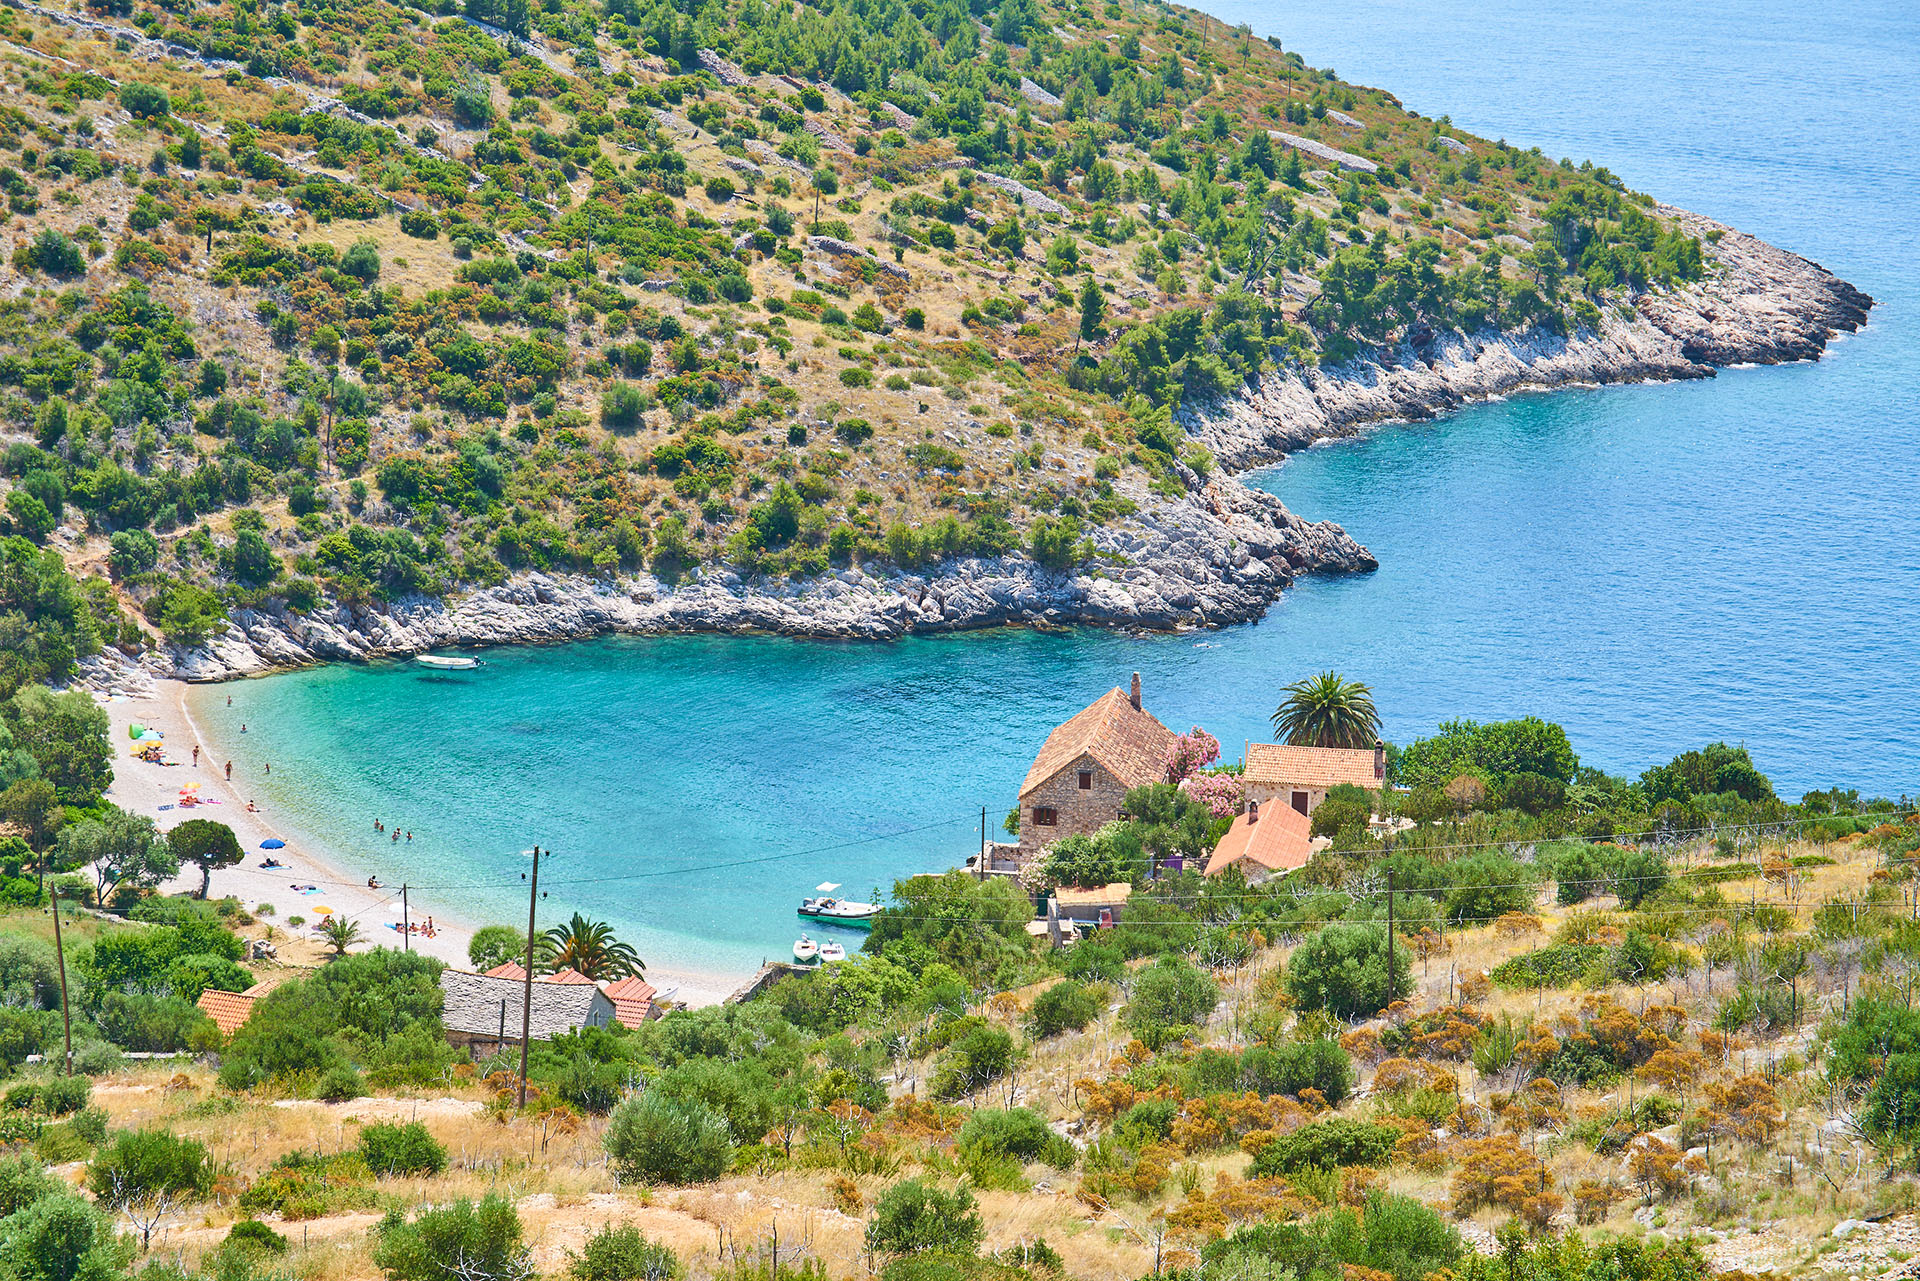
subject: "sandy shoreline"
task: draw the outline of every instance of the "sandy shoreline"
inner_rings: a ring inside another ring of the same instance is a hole
[[[358,950],[376,946],[401,947],[404,935],[388,925],[401,922],[402,904],[398,885],[369,889],[366,878],[304,834],[296,815],[284,811],[238,767],[230,783],[225,776],[225,756],[188,709],[184,681],[158,680],[150,697],[114,697],[102,702],[111,722],[114,778],[106,796],[125,810],[151,818],[163,832],[188,818],[208,818],[231,826],[247,854],[241,865],[213,872],[210,895],[236,897],[253,910],[270,903],[276,927],[311,938],[318,905],[360,925]],[[469,968],[468,947],[476,923],[462,919],[456,909],[412,892],[408,917],[415,925],[432,918],[435,936],[411,935],[411,948],[463,969]],[[749,977],[679,970],[650,960],[646,976],[663,994],[674,989],[674,999],[695,1006],[717,1003]],[[142,760],[131,753],[130,724],[153,727],[166,737],[165,765]],[[164,888],[170,891],[198,891],[199,869],[190,867]],[[181,809],[177,802],[184,784],[197,783],[202,805]],[[262,842],[273,837],[287,842],[283,849],[263,850]],[[294,932],[286,923],[292,915],[304,916],[307,924]],[[285,866],[266,870],[260,863],[270,857]],[[295,886],[317,886],[317,892],[301,894]],[[200,748],[197,767],[192,748]]]

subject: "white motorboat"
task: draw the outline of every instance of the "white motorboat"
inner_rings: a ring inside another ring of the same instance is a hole
[[[469,670],[479,666],[481,661],[470,656],[449,656],[426,654],[415,655],[415,663],[439,670]]]
[[[803,934],[793,947],[793,955],[796,962],[803,964],[810,964],[818,960],[820,952],[819,945]]]
[[[800,918],[856,928],[870,929],[874,918],[881,909],[877,904],[851,901],[828,896],[806,898],[798,910]]]
[[[843,945],[836,942],[829,941],[819,945],[819,959],[825,963],[835,963],[845,961],[847,954]]]

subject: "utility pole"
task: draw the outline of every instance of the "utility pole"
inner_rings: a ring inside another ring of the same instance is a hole
[[[408,886],[403,883],[402,893],[403,907],[403,950],[410,951],[410,920],[408,908]]]
[[[1393,967],[1394,953],[1394,934],[1393,875],[1390,869],[1386,874],[1387,886],[1387,940],[1386,969],[1388,1006],[1392,1004],[1395,998],[1395,984]]]
[[[72,1076],[71,1021],[61,928],[59,915],[58,884],[51,888],[51,899],[58,966],[59,970],[65,1043],[65,1075]]]
[[[528,925],[523,994],[523,1020],[517,1100],[517,1107],[524,1109],[526,1102],[530,1036],[530,1023],[535,940],[535,918],[538,895],[538,870],[541,851],[537,845],[532,850],[533,861],[530,885]]]
[[[986,866],[986,808],[984,805],[981,809],[980,826],[980,850],[976,865],[978,880],[984,881]]]

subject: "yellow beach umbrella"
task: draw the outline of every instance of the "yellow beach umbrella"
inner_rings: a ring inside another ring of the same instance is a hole
[[[316,905],[312,910],[318,915],[324,917],[334,915],[334,909],[325,905]]]

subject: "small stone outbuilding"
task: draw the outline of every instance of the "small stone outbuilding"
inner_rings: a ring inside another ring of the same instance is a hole
[[[1134,673],[1130,691],[1114,688],[1051,733],[1027,774],[1019,792],[1019,852],[1023,862],[1065,836],[1092,833],[1121,817],[1125,794],[1134,788],[1164,781],[1176,736],[1142,707],[1140,677]]]
[[[1300,868],[1310,860],[1313,850],[1310,819],[1291,805],[1251,801],[1218,842],[1205,867],[1205,876],[1214,877],[1237,865],[1250,885]]]
[[[442,1019],[448,1041],[457,1048],[464,1048],[476,1059],[520,1045],[525,991],[524,970],[518,978],[449,970],[443,972],[440,979],[444,1000]],[[533,981],[529,1038],[540,1042],[588,1026],[607,1026],[618,1020],[615,1002],[590,980],[571,982],[537,978]]]

